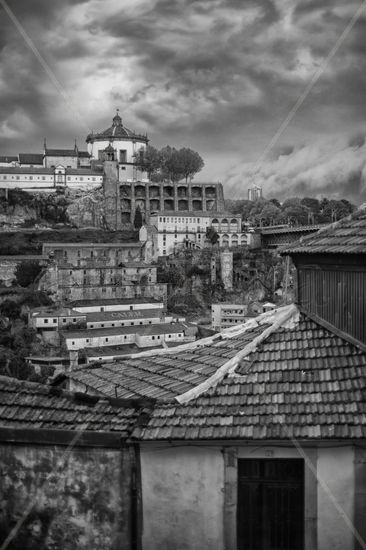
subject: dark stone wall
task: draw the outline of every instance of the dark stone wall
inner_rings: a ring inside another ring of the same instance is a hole
[[[34,446],[3,444],[0,447],[0,547],[26,510],[25,519],[16,536],[7,548],[11,550],[83,550],[130,550],[131,498],[131,470],[130,455],[127,450],[95,448],[75,448],[66,452],[66,447],[47,445]]]

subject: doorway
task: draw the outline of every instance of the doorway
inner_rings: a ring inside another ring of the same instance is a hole
[[[304,546],[304,462],[300,459],[238,459],[238,491],[237,526],[238,550],[303,550]]]

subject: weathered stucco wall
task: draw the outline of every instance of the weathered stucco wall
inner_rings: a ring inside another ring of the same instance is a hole
[[[12,545],[12,550],[36,550],[43,548],[62,550],[86,549],[90,550],[111,549],[126,550],[130,548],[129,544],[130,538],[128,530],[130,509],[129,500],[129,487],[130,479],[128,455],[122,455],[121,451],[98,448],[75,448],[65,457],[65,447],[1,444],[0,449],[0,544],[21,517],[30,503],[35,503]]]
[[[220,448],[179,446],[175,448],[158,447],[142,450],[142,496],[144,516],[143,550],[209,550],[225,548],[229,550],[236,550],[236,500],[238,479],[237,458],[278,459],[297,459],[307,457],[304,465],[305,501],[304,515],[305,527],[305,550],[355,550],[353,533],[336,507],[334,503],[341,507],[350,522],[354,523],[355,476],[354,471],[354,452],[352,447],[303,447],[301,453],[293,446],[247,446],[229,448],[222,453]],[[326,483],[331,496],[325,492],[322,483]]]
[[[331,494],[331,498],[318,482],[318,550],[353,550],[354,546],[354,539],[352,531],[347,525],[344,519],[336,508],[334,502],[338,504],[352,523],[354,522],[354,499],[355,487],[354,464],[354,451],[352,447],[338,447],[340,448],[319,449],[318,454],[318,464],[317,469],[318,479],[325,483]]]
[[[143,513],[143,550],[217,550],[224,547],[223,536],[223,508],[224,462],[220,448],[213,449],[208,447],[180,448],[156,448],[142,449],[141,456],[142,491]]]

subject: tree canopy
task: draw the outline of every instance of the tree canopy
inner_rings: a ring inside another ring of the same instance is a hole
[[[17,284],[23,287],[27,287],[33,283],[38,275],[42,270],[42,268],[37,261],[33,261],[29,260],[30,261],[23,261],[18,264],[15,270],[15,275]]]
[[[151,146],[146,147],[146,149],[141,149],[136,157],[135,164],[142,170],[147,172],[149,178],[153,181],[166,181],[177,182],[183,179],[187,180],[193,178],[195,174],[202,170],[204,162],[200,155],[191,149],[185,147],[178,150],[174,147],[168,145],[160,150],[158,150]]]
[[[280,224],[301,225],[334,222],[353,212],[355,206],[345,199],[337,200],[324,198],[320,200],[310,197],[290,197],[281,204],[277,199],[272,199],[268,200],[261,198],[255,201],[243,200],[231,200],[225,201],[226,208],[234,214],[240,214],[243,221],[255,226],[267,226]]]
[[[134,221],[134,225],[135,229],[139,229],[142,227],[143,223],[143,219],[141,211],[139,206],[137,206],[135,212]]]

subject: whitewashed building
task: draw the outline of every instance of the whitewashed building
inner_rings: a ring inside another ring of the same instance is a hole
[[[151,234],[154,241],[154,251],[157,256],[165,256],[173,253],[178,250],[183,248],[192,249],[200,249],[210,245],[211,241],[207,237],[207,230],[211,227],[217,232],[219,237],[218,244],[222,247],[233,247],[247,244],[247,234],[241,232],[241,217],[228,214],[223,214],[203,212],[182,212],[178,211],[174,212],[167,211],[150,216],[150,223],[156,230]]]

